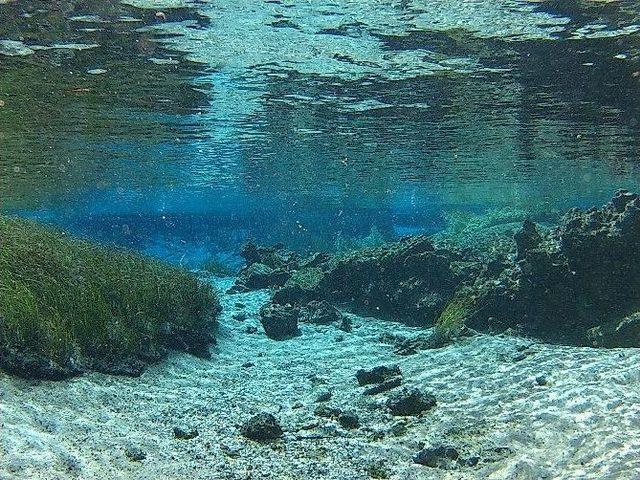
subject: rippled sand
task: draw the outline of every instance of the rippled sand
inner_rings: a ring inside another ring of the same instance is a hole
[[[94,479],[366,479],[376,472],[394,479],[453,478],[538,479],[634,479],[640,470],[640,349],[602,350],[547,345],[516,337],[475,336],[455,345],[404,357],[394,355],[392,346],[379,342],[381,332],[414,336],[419,330],[373,319],[354,317],[354,331],[346,334],[332,326],[302,325],[302,337],[280,342],[267,339],[262,332],[256,312],[268,294],[259,292],[224,297],[225,308],[211,362],[180,354],[148,370],[140,379],[91,374],[65,382],[31,382],[0,375],[0,479],[53,479],[71,478]],[[404,383],[435,394],[439,404],[421,417],[391,417],[384,406],[386,394],[365,398],[353,375],[360,368],[399,363],[404,375]],[[481,457],[478,466],[443,470],[413,464],[412,457],[422,445],[453,445],[464,455]],[[241,438],[237,426],[258,411],[271,411],[280,421],[285,432],[284,439],[263,445]],[[328,404],[357,413],[362,427],[346,431],[334,421],[314,415],[317,394],[328,389],[334,393]],[[181,424],[197,428],[199,436],[188,441],[174,438],[173,427]],[[243,321],[233,319],[236,302],[244,302],[249,317]],[[143,461],[133,461],[125,453],[137,450],[147,453]],[[256,333],[245,333],[251,324],[259,328]]]

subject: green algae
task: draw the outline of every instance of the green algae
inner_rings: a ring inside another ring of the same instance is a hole
[[[118,365],[124,363],[142,364],[162,356],[169,347],[205,354],[207,340],[211,340],[211,322],[220,308],[215,293],[210,286],[199,282],[194,275],[173,266],[132,253],[96,245],[80,239],[71,238],[61,232],[41,226],[31,221],[0,215],[0,357],[10,352],[35,356],[63,367],[73,364],[73,371],[96,368],[107,371],[119,369]]]

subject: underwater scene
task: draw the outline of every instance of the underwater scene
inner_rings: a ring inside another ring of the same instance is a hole
[[[0,0],[0,479],[282,480],[455,479],[640,479],[640,3],[635,0]]]

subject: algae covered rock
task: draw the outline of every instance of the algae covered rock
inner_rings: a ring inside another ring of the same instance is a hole
[[[200,281],[195,275],[170,265],[134,253],[96,245],[22,219],[0,216],[0,356],[0,367],[11,373],[30,378],[60,379],[90,370],[116,374],[139,375],[147,364],[163,357],[169,349],[176,349],[202,356],[208,356],[208,346],[213,340],[213,323],[220,307],[212,287]]]
[[[290,305],[282,305],[272,303],[262,306],[260,312],[260,319],[266,335],[270,338],[277,340],[281,340],[293,337],[299,335],[298,323],[299,313],[299,309]]]
[[[281,427],[276,418],[271,413],[262,412],[248,419],[240,428],[240,433],[245,437],[251,440],[258,441],[265,441],[278,439],[282,436],[283,432]]]
[[[415,388],[405,388],[397,392],[388,399],[386,404],[391,414],[395,416],[416,416],[434,407],[437,402],[435,397],[430,394],[422,392]]]

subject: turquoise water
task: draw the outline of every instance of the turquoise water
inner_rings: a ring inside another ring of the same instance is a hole
[[[267,241],[287,240],[291,246],[302,250],[331,246],[337,235],[366,236],[373,225],[387,236],[437,230],[444,226],[443,211],[515,207],[550,216],[571,206],[601,204],[618,188],[637,189],[640,136],[639,12],[635,2],[574,2],[480,1],[465,3],[441,0],[434,2],[188,2],[4,2],[0,7],[0,155],[2,210],[44,218],[90,236],[126,244],[173,258],[199,258],[201,250],[232,251],[240,239],[252,235]]]

